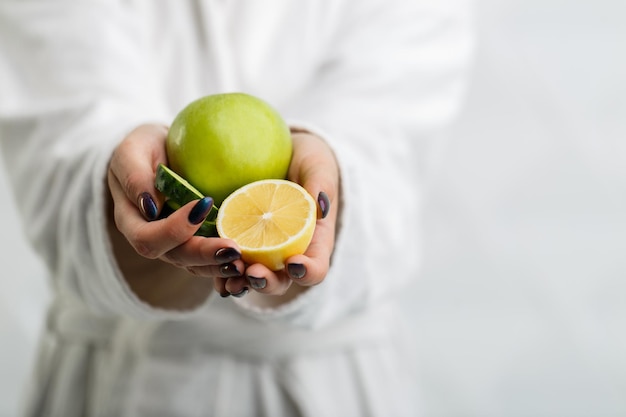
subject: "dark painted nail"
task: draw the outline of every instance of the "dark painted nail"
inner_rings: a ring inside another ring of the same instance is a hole
[[[226,298],[230,296],[231,294],[227,291],[220,293],[220,295],[222,298]]]
[[[147,220],[152,221],[157,219],[158,213],[158,209],[156,204],[153,198],[147,191],[139,195],[138,201],[138,205],[140,210],[142,214]]]
[[[328,214],[330,209],[330,202],[328,197],[326,193],[322,191],[318,194],[318,202],[321,212],[321,219],[325,218]]]
[[[265,288],[267,284],[267,280],[264,278],[258,278],[250,276],[247,276],[248,280],[250,284],[253,289],[263,289]]]
[[[196,225],[202,223],[205,219],[211,209],[213,205],[213,199],[210,197],[204,197],[196,203],[189,214],[188,219],[190,223]]]
[[[233,263],[226,263],[228,264],[221,265],[220,268],[220,274],[224,277],[232,277],[241,276],[241,274]]]
[[[241,258],[240,252],[233,248],[222,248],[217,250],[215,254],[215,261],[221,264],[232,262]]]
[[[231,295],[235,297],[240,298],[244,296],[248,293],[249,289],[246,287],[244,287],[240,292],[236,293],[231,293]]]
[[[287,269],[288,273],[292,278],[299,279],[303,278],[306,274],[306,267],[302,264],[298,264],[292,263],[287,265]]]

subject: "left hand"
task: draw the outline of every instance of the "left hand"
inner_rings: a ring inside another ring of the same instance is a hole
[[[293,256],[286,260],[286,268],[279,271],[272,271],[261,264],[247,265],[244,276],[229,278],[214,278],[214,288],[220,293],[245,294],[245,288],[252,289],[260,293],[270,295],[285,295],[294,282],[301,289],[322,283],[330,269],[330,259],[334,249],[336,224],[337,220],[340,194],[339,186],[340,182],[338,164],[331,148],[322,138],[305,131],[292,131],[293,147],[293,154],[287,178],[302,185],[314,198],[318,203],[318,219],[312,241],[304,254]]]

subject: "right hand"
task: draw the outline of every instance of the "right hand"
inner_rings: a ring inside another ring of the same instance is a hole
[[[212,278],[216,281],[231,277],[241,276],[244,268],[239,249],[232,240],[217,238],[207,238],[194,235],[211,208],[212,200],[205,199],[189,203],[165,218],[158,218],[163,206],[164,198],[154,187],[156,169],[159,163],[167,164],[165,141],[167,134],[167,127],[159,125],[142,125],[131,132],[116,148],[110,161],[107,178],[113,205],[113,215],[116,228],[123,235],[135,252],[132,256],[139,256],[151,260],[159,260],[185,270],[196,276]],[[223,287],[217,290],[224,296],[228,295]]]

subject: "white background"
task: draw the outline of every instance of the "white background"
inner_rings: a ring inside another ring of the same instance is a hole
[[[477,47],[470,88],[462,114],[439,149],[430,177],[425,221],[425,267],[419,283],[405,297],[407,318],[413,326],[421,363],[421,378],[426,415],[439,417],[626,416],[626,116],[626,3],[622,0],[476,0]],[[2,265],[0,292],[0,416],[14,416],[34,352],[34,346],[48,298],[42,267],[25,243],[4,177],[0,177],[0,194],[6,196],[0,208],[0,258]]]

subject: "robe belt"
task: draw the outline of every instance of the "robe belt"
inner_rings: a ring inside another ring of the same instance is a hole
[[[53,308],[49,317],[49,327],[62,338],[82,342],[101,344],[111,343],[118,337],[124,337],[132,348],[154,355],[183,355],[193,352],[221,353],[254,359],[273,360],[303,354],[355,348],[371,344],[388,343],[396,320],[395,309],[381,304],[375,309],[356,315],[349,316],[329,326],[313,330],[298,328],[281,323],[261,322],[250,318],[234,320],[228,311],[206,311],[210,318],[200,316],[192,319],[171,321],[139,322],[131,320],[100,317],[79,308]]]

